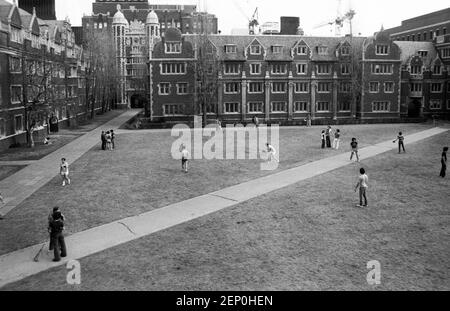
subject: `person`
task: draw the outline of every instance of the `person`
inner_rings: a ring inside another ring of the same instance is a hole
[[[331,148],[332,147],[331,142],[332,129],[331,126],[328,126],[326,132],[326,144],[327,148]]]
[[[59,262],[63,258],[67,257],[67,250],[63,233],[64,229],[64,220],[61,212],[57,211],[52,215],[52,219],[49,225],[50,229],[49,229],[51,237],[51,245],[53,246],[54,256],[53,262]]]
[[[396,143],[398,140],[398,142],[399,153],[400,155],[402,148],[405,153],[406,153],[405,147],[404,144],[404,137],[402,132],[399,132],[399,134],[396,140],[393,141],[393,143]]]
[[[339,150],[340,144],[340,131],[338,128],[335,133],[335,137],[333,143],[333,148],[337,150]]]
[[[222,124],[220,120],[218,119],[217,118],[216,123],[217,130],[222,130]]]
[[[268,142],[266,145],[267,149],[266,151],[268,154],[268,161],[271,162],[274,160],[277,162],[279,162],[279,158],[278,160],[276,156],[277,152],[276,149],[271,145]]]
[[[257,128],[258,126],[259,128],[259,118],[256,116],[254,116],[253,118],[253,122]]]
[[[43,143],[45,144],[43,145],[51,145],[52,144],[50,140],[52,138],[49,137],[47,137],[45,138]]]
[[[326,137],[325,130],[323,130],[321,135],[322,145],[322,149],[325,149],[326,145]]]
[[[107,131],[105,136],[106,140],[106,150],[109,150],[110,152],[111,148],[111,134],[108,130],[108,133]]]
[[[101,138],[102,146],[102,150],[105,151],[106,149],[106,135],[105,131],[102,131]]]
[[[185,145],[183,144],[181,147],[182,167],[182,171],[185,171],[183,172],[188,173],[188,169],[190,154]]]
[[[111,149],[114,150],[115,150],[115,135],[114,130],[112,130],[110,131],[111,139]]]
[[[356,138],[352,138],[352,140],[351,145],[350,143],[352,149],[350,161],[354,160],[353,159],[353,156],[356,155],[357,161],[358,162],[360,162],[358,147],[358,143]]]
[[[366,207],[368,206],[367,193],[369,179],[364,168],[360,168],[360,175],[358,181],[358,182],[355,188],[355,193],[359,187],[360,192],[360,204],[356,207]],[[363,201],[364,198],[364,203]]]
[[[312,115],[308,114],[306,120],[305,118],[306,126],[308,127],[312,127],[312,123],[311,116]]]
[[[61,211],[59,207],[54,207],[48,217],[48,232],[50,233],[51,231],[51,223],[54,219],[54,214]],[[51,251],[54,249],[54,245],[52,240],[52,236],[50,235],[50,240],[49,251]],[[64,215],[60,214],[62,215],[62,220],[65,221],[65,219]]]
[[[441,162],[442,166],[441,170],[440,177],[444,178],[446,177],[447,161],[447,153],[449,148],[447,147],[446,146],[443,150],[443,152],[441,158]]]
[[[66,159],[62,157],[60,169],[60,173],[62,177],[63,181],[62,186],[64,187],[66,186],[66,182],[69,186],[71,182],[69,178],[69,165]]]

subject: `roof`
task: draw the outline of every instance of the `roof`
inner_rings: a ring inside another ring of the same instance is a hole
[[[437,56],[437,52],[432,42],[428,42],[406,41],[393,41],[400,47],[401,53],[401,58],[402,64],[406,64],[410,61],[413,56],[417,56],[419,51],[428,51],[428,55],[424,59],[424,64],[429,65],[435,60]]]

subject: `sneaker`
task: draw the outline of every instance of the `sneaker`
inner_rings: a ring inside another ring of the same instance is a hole
[[[64,183],[61,185],[64,187],[67,185]]]
[[[363,206],[358,204],[358,205],[355,206],[358,208],[363,208]]]

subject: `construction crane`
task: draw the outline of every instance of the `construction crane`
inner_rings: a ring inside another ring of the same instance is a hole
[[[344,27],[346,21],[349,21],[350,27],[350,34],[353,35],[353,28],[352,21],[355,15],[356,15],[356,11],[352,9],[351,9],[346,13],[343,16],[341,13],[341,4],[342,0],[339,0],[337,13],[337,17],[334,20],[322,23],[314,27],[314,29],[318,29],[329,25],[330,26],[335,26],[335,36],[340,37],[342,32],[342,28]]]
[[[259,20],[259,11],[258,6],[255,10],[251,18],[249,18],[247,14],[242,7],[238,4],[237,0],[232,1],[235,6],[240,12],[248,21],[248,26],[249,34],[252,35],[257,34],[260,32],[258,26],[260,25]]]

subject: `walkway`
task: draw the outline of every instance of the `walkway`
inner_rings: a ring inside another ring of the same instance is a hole
[[[40,262],[33,262],[33,259],[43,247],[48,248],[47,244],[37,245],[8,254],[0,256],[0,287],[58,266],[64,265],[70,260],[83,258],[94,254],[175,226],[239,204],[246,201],[286,187],[299,182],[349,165],[349,155],[345,153],[274,174],[189,200],[175,204],[137,216],[128,218],[75,234],[65,239],[69,249],[69,258],[59,263],[52,263],[49,255],[44,251]],[[397,145],[389,141],[369,147],[360,150],[361,160],[366,160],[397,148]],[[439,134],[447,132],[448,129],[435,128],[406,137],[409,145]]]
[[[1,181],[0,182],[0,189],[4,198],[5,205],[0,207],[0,218],[6,215],[35,192],[53,179],[59,173],[59,163],[63,157],[67,158],[70,164],[74,162],[96,145],[100,144],[101,131],[107,130],[116,129],[139,113],[141,110],[129,110],[118,117],[102,125],[98,128],[93,130],[38,161],[33,162],[28,166],[15,174]]]

